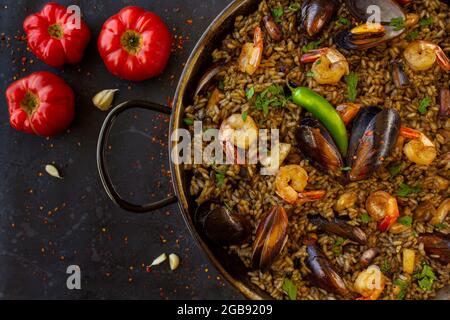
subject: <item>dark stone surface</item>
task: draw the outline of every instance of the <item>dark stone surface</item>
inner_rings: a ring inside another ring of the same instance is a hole
[[[38,299],[73,298],[96,299],[120,298],[155,299],[216,299],[243,298],[239,293],[223,281],[191,238],[176,205],[154,213],[137,216],[118,209],[107,197],[101,186],[97,173],[95,155],[97,136],[106,114],[96,109],[91,102],[93,95],[103,89],[120,88],[115,104],[131,99],[144,99],[167,104],[173,94],[184,63],[200,35],[218,13],[228,4],[231,0],[151,1],[57,1],[62,4],[76,4],[81,7],[85,20],[91,29],[93,38],[82,63],[76,66],[67,66],[62,70],[50,68],[26,51],[26,44],[23,40],[22,22],[27,15],[40,9],[46,1],[0,1],[0,18],[2,38],[0,45],[0,85],[3,93],[15,77],[23,77],[35,71],[49,70],[62,76],[76,92],[76,118],[68,133],[49,139],[28,135],[15,131],[9,127],[6,101],[3,95],[0,113],[0,299],[25,298]],[[161,78],[138,83],[123,81],[108,74],[96,50],[96,39],[103,22],[123,7],[131,4],[140,5],[161,15],[178,39],[181,35],[183,44],[173,54],[168,68]],[[168,117],[144,111],[133,111],[123,116],[115,127],[110,143],[111,149],[109,161],[114,180],[121,192],[132,200],[144,202],[161,197],[171,192],[171,183],[167,172],[168,164],[167,144]],[[170,271],[168,262],[149,271],[145,268],[162,252],[178,254],[182,260],[180,268],[174,272]],[[69,291],[66,287],[66,267],[74,264],[80,266],[82,274],[82,290]],[[65,177],[62,181],[45,174],[44,165],[54,163]],[[192,24],[185,21],[192,18]]]

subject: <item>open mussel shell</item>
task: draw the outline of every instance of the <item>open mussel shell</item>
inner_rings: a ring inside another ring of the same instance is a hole
[[[425,252],[431,257],[436,259],[445,264],[450,264],[450,235],[447,235],[439,233],[428,233],[420,236],[418,242],[423,243]]]
[[[309,222],[315,226],[319,232],[325,232],[334,234],[353,241],[364,245],[367,241],[367,236],[364,231],[357,227],[349,225],[344,219],[336,218],[334,220],[330,221],[320,216],[314,216],[309,219]]]
[[[308,244],[307,249],[308,257],[306,261],[307,265],[311,272],[310,277],[311,282],[315,285],[325,290],[339,295],[345,298],[349,298],[351,294],[342,278],[334,268],[331,262],[325,255],[319,247],[315,244]]]
[[[395,27],[389,25],[392,19],[399,18],[406,19],[406,15],[401,6],[393,0],[346,0],[346,5],[351,15],[363,23],[369,22],[376,22],[382,24],[384,27],[384,32],[376,31],[371,32],[369,31],[365,34],[354,34],[351,29],[342,30],[335,37],[335,41],[338,46],[344,49],[351,50],[364,50],[375,47],[402,34],[404,29],[397,30]],[[376,21],[376,17],[378,13],[376,10],[379,10],[379,17],[380,21]],[[377,8],[375,10],[371,8]]]
[[[194,93],[194,97],[201,93],[205,92],[211,84],[214,78],[223,70],[225,65],[225,61],[223,60],[218,62],[214,64],[209,68],[206,71],[200,79],[198,84]]]
[[[386,158],[392,153],[398,138],[400,129],[400,117],[398,113],[395,109],[385,109],[373,115],[377,109],[372,109],[367,111],[363,109],[363,113],[361,117],[358,116],[353,125],[352,134],[350,141],[350,151],[348,155],[348,164],[351,168],[349,175],[350,181],[359,181],[367,178],[373,174],[381,165]],[[370,116],[374,117],[370,120]]]
[[[212,241],[220,245],[238,245],[243,243],[248,240],[251,234],[251,227],[249,221],[242,215],[238,213],[230,211],[228,208],[218,205],[213,209],[210,209],[212,203],[208,202],[205,202],[196,209],[195,216],[195,221],[199,231]]]
[[[270,211],[260,222],[257,229],[255,239],[253,244],[252,263],[253,267],[265,272],[275,260],[281,252],[287,240],[288,217],[283,207],[278,206],[274,206]]]
[[[312,37],[320,32],[331,20],[333,16],[337,9],[338,4],[338,0],[307,0],[303,1],[301,9],[301,22],[304,28],[310,37]]]
[[[403,63],[399,61],[393,61],[391,64],[391,75],[394,83],[397,88],[402,89],[407,87],[411,84],[405,72]]]
[[[296,137],[299,148],[304,157],[311,161],[323,171],[341,172],[341,169],[344,165],[342,157],[337,147],[327,129],[317,119],[310,117],[306,117],[301,120],[300,125],[296,132]]]

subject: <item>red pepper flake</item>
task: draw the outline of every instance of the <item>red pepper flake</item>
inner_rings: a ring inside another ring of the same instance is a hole
[[[149,273],[152,271],[151,267],[150,266],[146,266],[146,272]]]
[[[193,20],[191,19],[187,19],[186,22],[186,24],[191,25],[193,24]]]
[[[372,136],[373,135],[373,131],[369,130],[371,131],[369,131],[364,135],[367,136]]]

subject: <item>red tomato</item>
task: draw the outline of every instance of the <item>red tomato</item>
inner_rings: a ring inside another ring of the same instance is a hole
[[[6,96],[10,117],[10,123],[13,128],[28,133],[43,136],[51,136],[68,128],[74,116],[74,94],[72,90],[61,78],[54,74],[49,72],[36,72],[11,84],[6,91]]]
[[[131,6],[123,9],[117,14],[109,18],[104,24],[98,39],[98,48],[101,56],[106,66],[111,73],[126,80],[139,81],[154,77],[160,74],[165,68],[169,58],[172,44],[172,39],[171,35],[163,21],[154,13],[146,11],[139,7]]]
[[[54,67],[60,67],[67,63],[72,64],[80,62],[83,56],[86,47],[90,39],[90,30],[81,18],[77,19],[76,14],[60,4],[50,3],[45,5],[41,12],[33,14],[27,17],[23,23],[23,27],[27,35],[28,45],[32,51],[36,56],[47,64]],[[79,26],[76,25],[78,20]]]

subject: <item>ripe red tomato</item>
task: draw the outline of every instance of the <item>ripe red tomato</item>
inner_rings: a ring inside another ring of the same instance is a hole
[[[10,123],[13,128],[28,133],[43,136],[51,136],[68,128],[74,116],[74,94],[71,88],[61,78],[54,74],[49,72],[36,72],[11,84],[6,91],[6,96],[10,118]]]
[[[156,14],[146,11],[142,8],[134,6],[130,6],[123,9],[117,14],[109,18],[104,24],[98,39],[98,48],[101,56],[108,70],[113,74],[124,79],[134,81],[141,81],[159,75],[165,68],[169,58],[171,49],[172,39],[170,32],[162,20]]]
[[[50,3],[45,5],[42,11],[28,16],[23,23],[23,27],[27,35],[28,45],[32,51],[36,56],[47,64],[54,67],[60,67],[67,63],[72,64],[80,62],[84,54],[85,49],[90,39],[90,30],[79,16],[79,26],[73,13],[63,6],[55,3]]]

